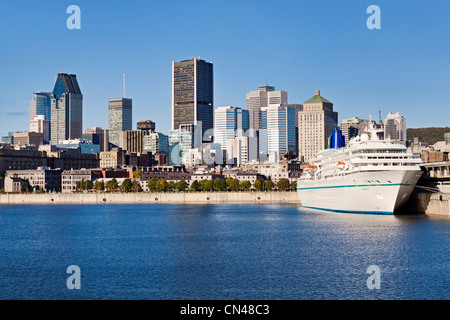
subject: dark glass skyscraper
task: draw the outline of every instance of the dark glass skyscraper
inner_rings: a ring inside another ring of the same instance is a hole
[[[64,140],[82,138],[82,106],[83,96],[80,89],[75,75],[73,74],[59,73],[55,85],[51,98],[51,144],[58,144]]]
[[[192,59],[172,63],[172,129],[175,130],[179,129],[180,125],[193,124],[202,126],[202,136],[209,129],[213,129],[214,120],[213,85],[213,64],[200,59]],[[208,140],[208,138],[203,137],[204,140]]]

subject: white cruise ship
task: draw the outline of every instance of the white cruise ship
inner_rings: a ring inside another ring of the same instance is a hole
[[[340,148],[332,148],[321,151],[316,158],[312,160],[305,166],[304,171],[298,182],[297,188],[300,200],[304,207],[341,212],[392,214],[407,201],[422,174],[420,166],[422,160],[418,156],[408,153],[405,145],[386,140],[379,140],[375,128],[369,128],[370,132],[351,139],[348,146]]]

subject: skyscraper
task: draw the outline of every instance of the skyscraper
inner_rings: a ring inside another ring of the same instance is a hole
[[[296,134],[295,119],[296,109],[283,104],[270,104],[266,107],[261,108],[260,117],[261,122],[260,135],[260,160],[265,160],[271,153],[276,160],[280,156],[285,154],[290,151],[297,154],[296,145],[296,141],[295,132]]]
[[[201,125],[202,129],[202,136],[204,141],[210,141],[210,137],[204,137],[204,133],[208,130],[213,128],[214,107],[213,80],[213,64],[199,59],[195,59],[186,60],[179,62],[172,62],[172,130],[178,130],[181,125]]]
[[[328,147],[328,138],[336,127],[338,123],[338,113],[333,111],[333,103],[322,97],[319,90],[316,90],[315,95],[303,104],[303,110],[298,113],[299,136],[298,140],[299,148],[299,156],[302,156],[306,162],[307,161],[316,156],[318,152]]]
[[[398,112],[394,114],[390,112],[386,117],[384,124],[384,138],[387,139],[402,141],[407,141],[406,132],[406,121],[404,117]]]
[[[224,106],[216,109],[214,115],[215,119],[214,134],[214,142],[220,144],[222,149],[226,149],[226,140],[233,140],[236,135],[241,135],[249,129],[249,115],[248,110],[230,106]]]
[[[30,121],[34,120],[34,116],[38,116],[41,115],[45,117],[44,121],[45,120],[50,121],[51,119],[51,94],[53,93],[47,92],[35,92],[31,102],[30,103]]]
[[[257,91],[251,91],[246,94],[246,106],[248,111],[254,113],[253,123],[250,123],[250,128],[257,130],[261,129],[260,128],[260,112],[261,108],[268,106],[270,104],[282,104],[286,105],[288,102],[288,93],[285,91],[275,91],[275,87],[266,85],[267,86],[260,86]]]
[[[118,98],[114,99],[109,99],[109,141],[113,147],[118,147],[120,144],[120,135],[122,131],[132,130],[132,99],[126,98]]]
[[[44,144],[48,144],[50,140],[50,121],[46,120],[45,119],[45,115],[35,115],[33,119],[34,120],[30,120],[29,125],[29,132],[31,132],[42,133],[43,135]]]
[[[51,140],[52,144],[58,144],[61,140],[77,139],[82,137],[82,106],[83,96],[80,89],[75,74],[58,73],[54,89],[51,98]]]

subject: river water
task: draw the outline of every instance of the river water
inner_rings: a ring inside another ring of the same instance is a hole
[[[0,206],[0,299],[148,299],[152,300],[193,299],[205,300],[228,299],[250,300],[269,299],[293,300],[314,299],[450,299],[450,218],[419,215],[386,216],[339,213],[303,209],[298,205],[168,205],[162,204],[106,205],[42,205]],[[68,290],[67,279],[73,275],[66,271],[72,264],[80,268],[79,289]]]

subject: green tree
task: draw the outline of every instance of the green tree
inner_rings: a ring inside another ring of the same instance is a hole
[[[207,180],[201,180],[200,184],[201,186],[202,191],[206,192],[211,191],[214,189],[214,184],[213,180],[209,180],[205,179]]]
[[[187,187],[187,184],[185,180],[181,180],[177,182],[176,182],[174,186],[176,190],[180,191],[178,192],[185,191]]]
[[[274,183],[270,180],[265,180],[267,181],[264,181],[265,190],[268,191],[272,191],[273,187],[274,187]]]
[[[295,191],[297,191],[297,181],[292,181],[290,185],[290,190]]]
[[[94,186],[93,182],[91,181],[93,180],[88,180],[85,182],[86,186],[86,190],[92,190]]]
[[[84,179],[80,181],[80,183],[79,187],[82,191],[85,190],[86,190],[86,182]]]
[[[226,182],[229,188],[233,191],[238,191],[239,189],[239,180],[231,177],[228,177],[226,180]]]
[[[260,179],[256,180],[253,184],[253,188],[254,187],[256,191],[262,191],[264,188],[264,180]]]
[[[121,186],[121,190],[127,192],[128,192],[132,191],[133,187],[133,185],[130,179],[126,179],[122,182]]]
[[[161,192],[164,192],[168,190],[169,188],[169,184],[166,180],[162,179],[157,182],[156,189]]]
[[[199,184],[198,180],[194,180],[191,184],[190,186],[190,190],[195,191],[200,191],[201,189],[200,182]]]
[[[213,183],[213,186],[214,190],[219,191],[226,191],[227,189],[227,184],[225,180],[218,178],[216,178]]]
[[[251,184],[249,181],[241,181],[239,184],[240,188],[245,191],[249,191],[252,185]]]
[[[138,169],[134,171],[134,178],[139,179],[141,176],[143,172],[141,169]]]
[[[147,185],[148,188],[150,192],[156,190],[157,188],[158,179],[154,178],[152,178],[148,180]]]
[[[106,186],[107,190],[112,191],[116,190],[117,188],[118,190],[118,183],[116,179],[114,178],[110,180],[106,183]]]
[[[105,189],[105,185],[103,181],[96,180],[95,184],[94,185],[94,189],[98,191],[103,191]]]
[[[276,185],[278,190],[281,191],[285,191],[289,190],[290,186],[290,182],[287,178],[283,178],[279,180]]]

